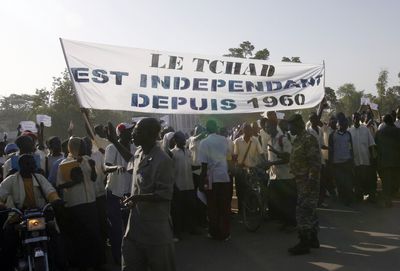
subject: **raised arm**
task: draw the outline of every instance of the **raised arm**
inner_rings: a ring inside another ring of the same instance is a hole
[[[126,162],[129,162],[133,156],[133,155],[130,150],[129,150],[118,141],[117,136],[115,131],[115,127],[113,126],[111,122],[108,122],[107,131],[107,138],[116,148],[118,152],[119,152]]]

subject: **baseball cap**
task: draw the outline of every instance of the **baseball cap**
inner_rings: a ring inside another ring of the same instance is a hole
[[[4,149],[4,153],[7,154],[11,154],[9,153],[15,152],[19,150],[18,146],[14,143],[9,143],[11,144],[7,144]]]
[[[132,129],[135,125],[131,123],[121,123],[117,125],[116,130],[117,135],[120,136],[122,132],[124,132],[126,130]]]

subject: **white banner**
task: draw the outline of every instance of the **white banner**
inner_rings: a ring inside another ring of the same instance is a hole
[[[314,65],[310,64],[279,62],[275,63],[259,60],[165,52],[74,41],[62,39],[61,42],[67,63],[82,108],[135,111],[140,112],[166,114],[216,114],[249,113],[302,109],[317,106],[324,97],[324,64]]]
[[[37,133],[38,132],[35,122],[31,121],[21,121],[20,124],[20,130],[21,132],[28,131],[35,133]]]
[[[36,115],[36,120],[37,124],[40,124],[42,121],[44,125],[46,127],[51,127],[52,125],[52,121],[50,116],[46,115]]]

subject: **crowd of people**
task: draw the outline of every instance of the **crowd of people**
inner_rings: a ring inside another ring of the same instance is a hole
[[[262,184],[268,199],[268,217],[282,222],[282,230],[291,232],[297,230],[300,242],[288,250],[293,255],[309,253],[311,248],[319,248],[317,207],[328,208],[328,197],[347,206],[365,201],[387,208],[392,207],[392,198],[399,197],[400,175],[400,107],[396,112],[384,116],[379,126],[370,112],[356,112],[350,117],[340,113],[331,116],[326,123],[321,121],[321,110],[310,115],[306,122],[298,113],[285,120],[278,120],[275,112],[268,112],[266,117],[252,123],[245,123],[230,129],[218,126],[216,121],[210,119],[205,126],[195,126],[190,136],[171,127],[162,128],[158,119],[146,118],[136,123],[120,123],[115,127],[111,124],[94,126],[93,132],[88,126],[88,137],[80,138],[69,134],[65,142],[58,136],[44,137],[44,126],[40,126],[37,134],[25,130],[14,142],[0,142],[2,173],[0,187],[0,209],[15,207],[20,209],[39,208],[48,202],[52,203],[58,227],[52,242],[57,242],[53,264],[59,269],[74,267],[81,270],[102,268],[106,260],[106,247],[110,246],[114,263],[122,266],[122,270],[175,270],[174,243],[183,240],[185,232],[197,235],[204,233],[211,239],[227,242],[231,237],[232,198],[236,193],[239,221],[242,214],[242,205],[247,177],[246,168],[263,167],[268,176]],[[15,226],[19,222],[15,215],[1,215],[1,261],[5,270],[13,270],[18,241]],[[382,183],[382,189],[378,189],[378,183]]]

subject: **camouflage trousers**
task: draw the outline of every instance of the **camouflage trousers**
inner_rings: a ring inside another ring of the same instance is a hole
[[[300,178],[296,177],[296,183],[297,191],[298,199],[297,197],[296,215],[297,227],[299,231],[315,230],[316,232],[318,229],[318,218],[316,213],[316,209],[318,205],[319,196],[320,188],[320,179],[310,179],[307,177],[302,177]]]

